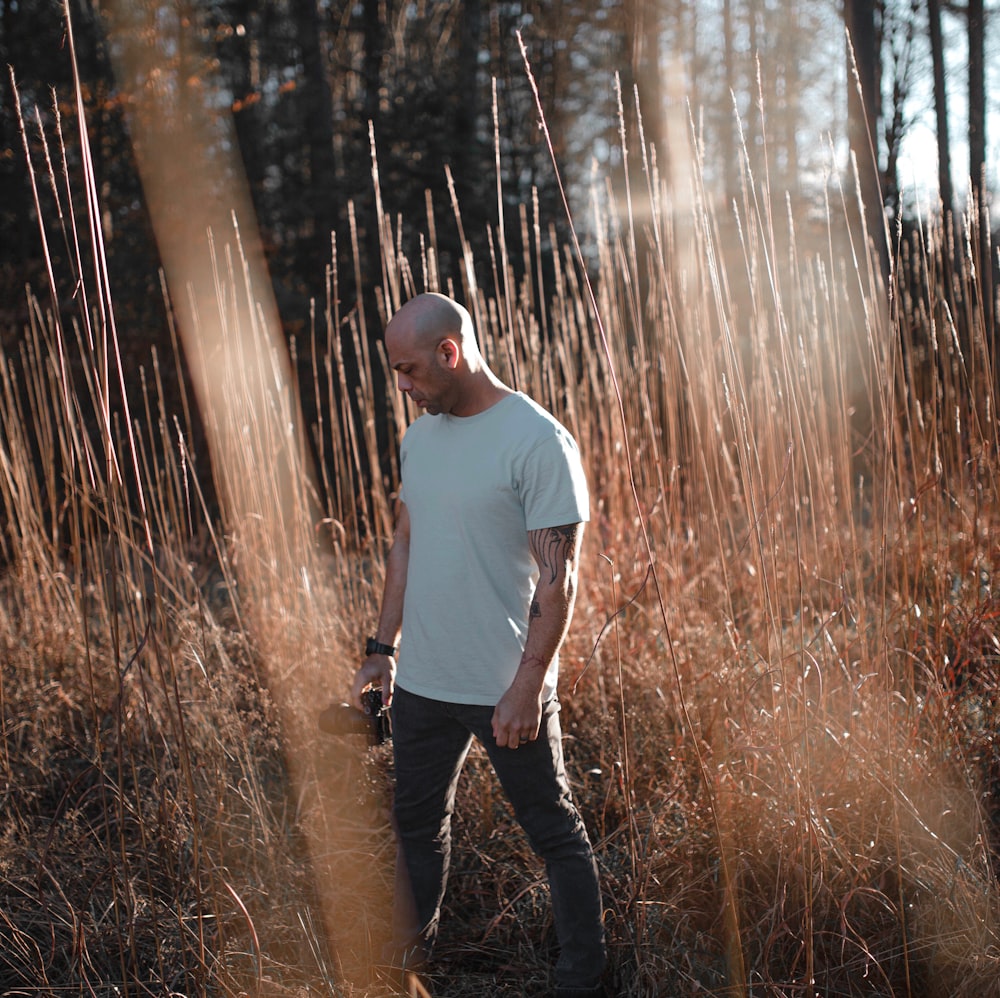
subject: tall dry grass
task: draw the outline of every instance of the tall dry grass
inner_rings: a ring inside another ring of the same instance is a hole
[[[551,407],[579,438],[594,500],[576,616],[564,658],[563,709],[571,780],[595,842],[606,897],[613,986],[621,995],[986,995],[999,993],[996,874],[998,755],[997,441],[988,266],[935,217],[895,244],[892,275],[883,280],[835,185],[819,219],[802,217],[745,167],[741,202],[717,210],[694,160],[686,211],[648,160],[646,186],[623,201],[603,179],[574,218],[584,236],[581,257],[527,204],[517,234],[491,232],[494,257],[442,274],[432,225],[391,215],[373,172],[383,263],[371,286],[383,319],[415,290],[452,291],[470,305],[486,352],[500,375]],[[316,712],[343,695],[377,605],[396,483],[395,446],[412,414],[390,386],[376,332],[339,300],[338,275],[355,260],[334,256],[295,369],[311,373],[288,389],[263,343],[236,232],[194,249],[216,273],[214,311],[234,352],[259,365],[245,381],[232,363],[203,410],[168,388],[181,348],[127,372],[105,260],[82,128],[83,176],[70,184],[62,134],[24,125],[40,218],[63,219],[72,272],[52,275],[18,349],[0,358],[0,493],[6,525],[0,617],[3,805],[0,856],[0,993],[384,995],[374,967],[385,931],[393,852],[388,820],[389,752],[319,737]],[[542,871],[529,853],[481,755],[473,753],[461,791],[455,861],[435,984],[441,995],[543,994],[554,943]],[[287,431],[299,406],[322,413],[310,449]],[[224,464],[200,452],[215,433],[231,442]],[[419,233],[419,259],[399,250]]]

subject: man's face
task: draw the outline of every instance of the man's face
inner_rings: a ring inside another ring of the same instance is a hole
[[[432,415],[449,412],[454,404],[453,391],[453,379],[449,376],[450,370],[439,349],[432,349],[414,343],[411,337],[387,335],[386,346],[390,365],[396,375],[398,390],[409,396],[416,405]]]

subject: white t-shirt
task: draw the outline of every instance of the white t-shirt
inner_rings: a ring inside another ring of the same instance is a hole
[[[409,427],[401,446],[401,496],[410,518],[409,556],[397,677],[401,688],[427,698],[464,704],[495,705],[513,681],[523,651],[537,570],[528,545],[528,531],[589,520],[589,497],[578,448],[570,433],[549,413],[526,396],[517,392],[472,417],[424,414]],[[544,679],[543,700],[555,695],[558,665],[554,660]]]

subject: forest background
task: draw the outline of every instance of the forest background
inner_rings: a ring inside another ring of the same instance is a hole
[[[962,210],[970,175],[978,185],[997,181],[997,138],[986,132],[990,114],[996,115],[996,35],[979,0],[962,7],[938,3],[812,2],[552,3],[347,4],[290,0],[264,3],[214,2],[131,5],[114,35],[100,16],[115,5],[82,2],[76,10],[77,51],[111,274],[120,288],[118,308],[136,312],[128,342],[137,349],[166,335],[156,274],[159,261],[126,114],[141,93],[156,88],[163,100],[156,110],[176,149],[194,140],[185,125],[201,118],[203,157],[218,161],[202,197],[224,200],[233,161],[243,165],[284,325],[292,334],[308,325],[309,299],[321,296],[332,232],[341,246],[349,245],[349,212],[359,221],[360,274],[372,273],[379,247],[372,223],[371,136],[375,136],[389,214],[423,219],[430,203],[441,252],[449,263],[461,255],[446,167],[477,261],[488,258],[487,229],[498,225],[498,179],[508,223],[516,222],[517,206],[537,198],[546,226],[564,224],[553,172],[514,33],[525,32],[564,179],[584,203],[591,170],[621,174],[616,72],[630,136],[638,141],[633,93],[638,92],[645,140],[678,199],[685,197],[694,129],[709,196],[724,206],[739,196],[741,142],[745,142],[749,169],[790,198],[797,218],[820,215],[828,177],[849,169],[849,148],[858,154],[867,192],[910,219],[944,205]],[[16,334],[27,314],[23,288],[44,284],[45,270],[33,212],[10,77],[0,82],[0,328]],[[70,109],[72,80],[60,3],[0,2],[0,60],[12,69],[26,115],[35,107],[47,123],[58,106]],[[151,63],[134,79],[115,78],[114,62],[140,37]],[[344,302],[365,301],[350,272],[341,277]],[[856,77],[866,95],[867,112],[857,100]],[[845,23],[855,36],[852,52],[845,45]],[[494,131],[500,140],[499,179],[495,160]],[[498,94],[496,130],[491,88]]]
[[[997,595],[996,261],[988,211],[996,174],[996,30],[983,4],[816,2],[621,3],[47,2],[0,1],[0,283],[0,636],[3,727],[0,846],[0,994],[381,995],[391,990],[376,957],[388,924],[390,751],[318,732],[317,711],[342,696],[377,607],[398,473],[394,453],[412,412],[393,390],[377,343],[387,315],[415,290],[447,289],[469,304],[494,367],[557,412],[581,441],[595,501],[575,626],[566,648],[563,714],[571,779],[598,851],[612,960],[608,984],[625,995],[994,995],[1000,987],[996,854],[1000,837],[1000,599]],[[480,754],[471,757],[461,792],[453,880],[434,985],[443,996],[545,993],[554,944],[544,882]]]

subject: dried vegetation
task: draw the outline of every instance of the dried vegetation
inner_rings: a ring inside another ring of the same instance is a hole
[[[812,237],[747,175],[743,202],[719,218],[692,178],[696,207],[677,218],[651,165],[645,218],[595,189],[585,243],[594,299],[569,246],[542,252],[544,221],[522,208],[523,265],[498,254],[493,289],[460,283],[497,370],[558,412],[580,439],[594,493],[582,589],[564,664],[563,712],[571,777],[600,858],[616,992],[629,996],[999,995],[997,847],[1000,842],[998,456],[989,282],[973,236],[955,256],[937,220],[897,244],[889,288],[869,262],[864,232],[845,227],[833,205]],[[362,635],[374,617],[392,511],[395,441],[410,416],[391,389],[358,312],[339,312],[334,259],[310,338],[296,347],[313,374],[267,406],[242,410],[247,444],[200,481],[215,413],[166,395],[157,355],[133,383],[121,368],[112,289],[87,270],[56,276],[50,301],[35,301],[22,345],[0,358],[0,502],[4,516],[0,654],[0,992],[8,994],[379,995],[388,991],[373,969],[387,928],[393,849],[387,814],[391,752],[319,736],[317,710],[344,695]],[[462,787],[453,872],[435,985],[442,996],[543,994],[554,942],[544,882],[481,755],[472,755]],[[415,290],[452,288],[426,232],[421,259],[405,259],[393,220],[378,216],[385,260],[377,291],[383,317]],[[283,415],[304,399],[325,418],[314,432],[316,466],[288,446]],[[72,257],[101,259],[84,198],[77,224],[66,229]],[[218,306],[254,297],[228,247]],[[76,197],[63,176],[38,176],[41,215]],[[78,287],[71,311],[55,307],[67,281]],[[288,481],[274,482],[269,457],[280,452]],[[225,405],[240,407],[240,383],[228,382]],[[377,446],[374,424],[389,413],[387,437]],[[347,384],[358,366],[359,405]]]

